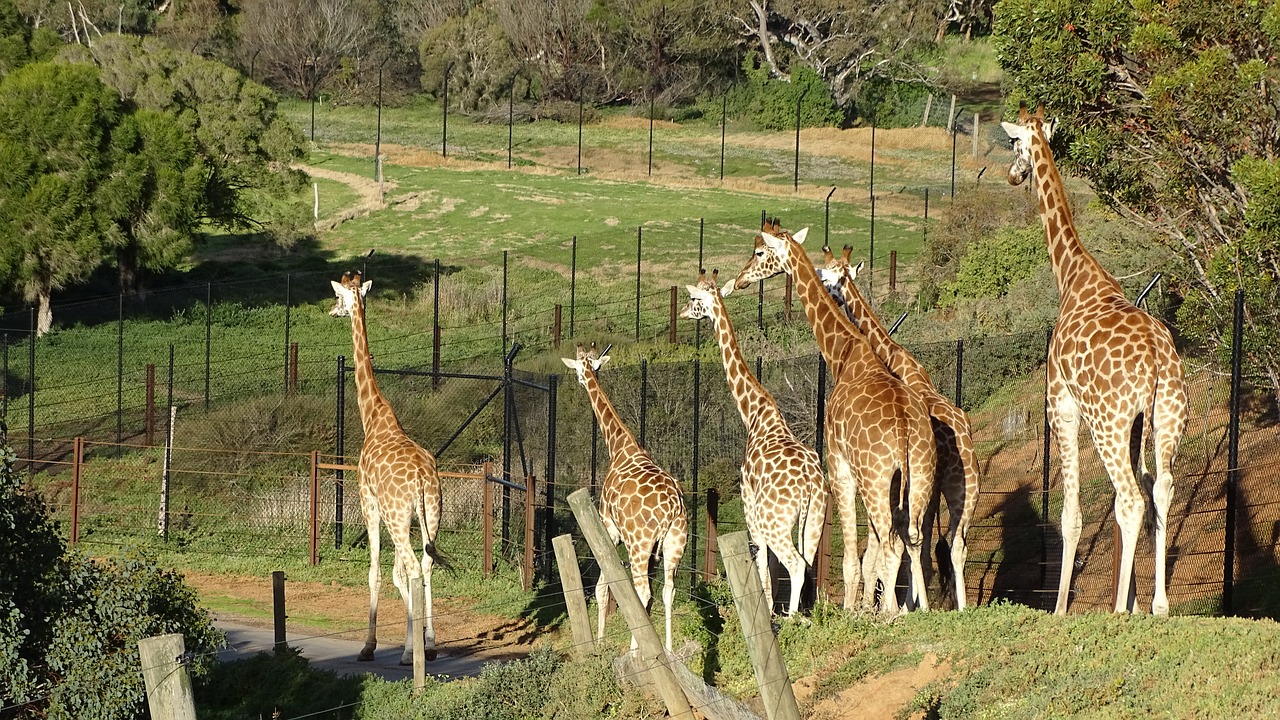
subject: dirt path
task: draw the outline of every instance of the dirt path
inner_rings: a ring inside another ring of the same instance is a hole
[[[295,169],[301,170],[314,178],[321,178],[344,184],[359,196],[359,200],[353,205],[330,217],[324,218],[316,222],[316,228],[322,230],[330,230],[351,219],[365,216],[384,207],[383,195],[397,189],[397,183],[390,181],[384,181],[380,192],[378,181],[364,176],[312,165],[296,165]]]
[[[527,655],[539,633],[533,621],[494,616],[471,610],[472,601],[460,598],[445,598],[434,601],[434,625],[441,652],[463,653],[489,660],[505,660]],[[363,641],[367,626],[368,596],[367,589],[312,582],[287,581],[285,591],[288,632],[292,634],[332,635],[346,640]],[[273,604],[271,581],[263,578],[216,575],[190,572],[185,575],[187,583],[208,603],[219,608],[237,608],[213,612],[215,618],[243,625],[270,628],[272,624]],[[379,606],[379,648],[403,647],[406,614],[403,603],[398,599],[383,596]]]

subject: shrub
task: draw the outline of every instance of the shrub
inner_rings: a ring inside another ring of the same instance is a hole
[[[730,91],[729,100],[732,114],[737,117],[748,117],[759,130],[782,130],[795,128],[797,101],[800,101],[800,122],[803,127],[839,126],[844,120],[844,114],[836,104],[825,82],[817,72],[806,66],[796,65],[789,82],[771,77],[768,68],[760,65],[756,53],[749,53],[742,64],[748,81]]]
[[[21,490],[12,451],[5,445],[0,427],[0,704],[12,706],[6,718],[132,718],[142,716],[145,697],[136,644],[143,638],[164,633],[183,633],[187,649],[197,655],[191,669],[197,677],[206,670],[221,637],[180,576],[135,553],[101,561],[66,552],[43,501]]]
[[[1048,256],[1041,227],[1037,224],[1006,228],[992,236],[971,242],[959,262],[954,280],[947,284],[943,302],[957,297],[978,298],[999,298],[1005,296],[1015,282],[1033,275],[1036,269],[1048,263]]]

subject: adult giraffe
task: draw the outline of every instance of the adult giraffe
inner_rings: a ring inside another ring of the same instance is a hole
[[[825,438],[828,450],[829,482],[839,508],[846,546],[843,561],[846,609],[851,607],[857,595],[858,572],[856,553],[855,492],[861,495],[868,514],[868,545],[863,564],[863,607],[871,607],[876,580],[883,584],[881,610],[897,612],[896,583],[904,542],[911,561],[910,605],[927,610],[922,557],[923,517],[932,492],[936,455],[928,413],[920,397],[889,372],[861,333],[824,287],[801,244],[807,235],[807,227],[790,236],[776,222],[767,222],[756,239],[752,258],[725,288],[726,293],[784,272],[792,277],[819,347],[836,381],[827,405]]]
[[[877,355],[891,372],[919,395],[926,405],[931,419],[937,454],[935,486],[924,528],[924,544],[929,544],[931,518],[937,515],[939,494],[947,500],[949,520],[946,536],[938,541],[939,567],[943,569],[943,592],[951,594],[958,611],[966,608],[966,590],[963,571],[967,555],[967,532],[979,497],[980,471],[973,445],[970,422],[967,414],[938,391],[924,366],[892,338],[854,282],[862,263],[852,267],[850,261],[851,247],[846,245],[841,256],[836,258],[828,247],[823,248],[826,266],[818,271],[828,290],[845,308],[851,318],[864,333]]]
[[[1008,174],[1009,184],[1018,185],[1032,174],[1050,258],[1060,296],[1060,310],[1048,352],[1046,406],[1059,447],[1064,499],[1062,514],[1063,553],[1055,613],[1066,614],[1074,561],[1082,526],[1079,504],[1079,428],[1082,418],[1116,491],[1114,510],[1121,537],[1121,555],[1114,611],[1133,611],[1136,604],[1134,557],[1140,527],[1145,513],[1154,529],[1155,573],[1152,613],[1163,616],[1169,611],[1166,591],[1167,515],[1172,493],[1172,464],[1189,415],[1180,359],[1168,328],[1127,300],[1118,282],[1082,244],[1073,222],[1064,186],[1049,146],[1055,124],[1045,121],[1042,105],[1032,114],[1022,105],[1017,123],[1001,123],[1013,142],[1014,159]],[[1148,424],[1154,436],[1156,475],[1150,482],[1151,508],[1147,513],[1143,490],[1148,476],[1145,454]]]
[[[385,522],[394,547],[393,581],[407,608],[406,638],[400,664],[413,664],[413,618],[417,613],[425,622],[424,649],[427,660],[436,659],[435,638],[432,616],[431,574],[434,563],[445,564],[435,548],[441,512],[440,484],[434,456],[408,437],[376,384],[366,332],[364,297],[371,285],[371,281],[362,282],[360,273],[331,283],[345,314],[351,317],[354,371],[364,436],[358,467],[361,507],[367,527],[370,557],[369,583],[370,595],[369,623],[365,645],[358,656],[358,660],[371,661],[377,645],[376,630],[381,578],[379,560],[381,536],[380,524]],[[423,538],[423,555],[419,562],[412,544],[412,520],[416,514]],[[411,582],[424,584],[425,609],[412,608]]]
[[[750,534],[758,549],[756,560],[763,588],[772,608],[773,596],[767,555],[771,549],[790,575],[789,615],[798,612],[806,570],[813,564],[825,517],[828,493],[818,454],[795,437],[771,394],[752,373],[737,343],[732,323],[721,297],[718,285],[718,270],[709,278],[701,271],[697,283],[686,287],[691,297],[680,315],[687,319],[710,319],[718,341],[727,380],[747,432],[745,455],[741,468],[744,509]],[[793,541],[792,528],[798,525],[799,542]]]

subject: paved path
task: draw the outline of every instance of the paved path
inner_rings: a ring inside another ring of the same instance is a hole
[[[342,676],[370,673],[389,680],[412,679],[412,666],[398,665],[403,649],[403,644],[380,645],[372,662],[362,662],[355,660],[364,643],[328,636],[313,636],[302,633],[286,632],[287,645],[301,649],[301,656],[313,666]],[[226,633],[228,647],[218,652],[217,660],[225,662],[248,658],[259,652],[269,652],[275,643],[273,629],[251,626],[231,620],[216,620],[214,625]],[[427,663],[426,673],[430,676],[440,676],[444,679],[478,675],[483,665],[491,660],[442,648],[437,660]]]

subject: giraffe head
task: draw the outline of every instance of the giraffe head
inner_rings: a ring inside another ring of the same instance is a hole
[[[1018,123],[1001,122],[1001,126],[1010,137],[1014,158],[1008,174],[1008,182],[1012,185],[1020,185],[1031,172],[1034,166],[1034,160],[1032,154],[1032,139],[1039,134],[1046,145],[1051,139],[1057,124],[1056,120],[1045,121],[1043,105],[1039,105],[1034,113],[1028,113],[1025,104],[1020,105]]]
[[[609,346],[605,350],[605,354],[598,354],[594,342],[588,347],[577,345],[575,358],[561,358],[562,362],[576,373],[579,383],[586,387],[590,376],[594,376],[602,366],[608,362],[610,357],[607,353]]]
[[[371,281],[361,282],[361,276],[358,272],[353,275],[345,273],[340,281],[330,281],[337,297],[337,301],[334,307],[328,314],[335,317],[342,317],[351,315],[352,310],[356,305],[358,299],[362,302],[371,286]]]
[[[711,276],[707,277],[705,270],[701,270],[696,285],[690,285],[686,286],[690,296],[688,303],[680,313],[680,317],[693,320],[705,319],[714,319],[714,311],[715,303],[719,301],[714,297],[720,293],[718,282],[718,269],[713,269]]]
[[[824,286],[839,306],[846,308],[847,304],[841,284],[846,280],[851,283],[855,281],[857,276],[864,266],[864,262],[860,261],[855,267],[850,262],[852,247],[846,244],[840,257],[835,257],[829,247],[823,246],[824,266],[817,269],[818,275]]]
[[[804,228],[792,234],[782,229],[778,220],[764,222],[761,233],[756,236],[753,255],[736,278],[723,289],[722,295],[726,296],[733,291],[744,289],[752,283],[786,272],[788,254],[803,252],[800,247],[807,235],[808,227]]]

